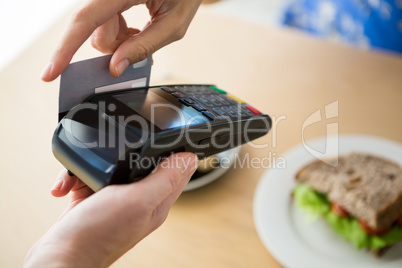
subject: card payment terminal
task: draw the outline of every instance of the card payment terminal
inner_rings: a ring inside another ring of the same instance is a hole
[[[129,183],[143,178],[152,171],[161,160],[174,153],[181,152],[193,152],[201,159],[238,146],[253,140],[266,134],[271,127],[271,118],[252,106],[213,85],[167,85],[121,90],[111,92],[94,94],[68,112],[60,121],[53,136],[52,145],[54,155],[68,170],[76,175],[91,188],[96,191],[108,185],[113,184]]]

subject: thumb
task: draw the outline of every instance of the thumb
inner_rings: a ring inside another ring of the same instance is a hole
[[[130,65],[143,60],[161,48],[171,43],[180,39],[184,36],[187,27],[183,28],[181,23],[177,23],[177,21],[166,16],[163,20],[156,20],[151,22],[142,32],[133,35],[121,44],[114,53],[109,66],[110,71],[113,76],[116,77],[120,76],[126,69]]]
[[[142,180],[131,184],[132,189],[131,190],[140,192],[137,195],[141,193],[147,193],[146,200],[147,198],[149,204],[153,204],[154,208],[163,203],[167,203],[169,208],[177,198],[198,166],[198,158],[195,154],[189,153],[179,153],[170,156],[159,164],[154,171]],[[133,196],[133,192],[129,195]]]

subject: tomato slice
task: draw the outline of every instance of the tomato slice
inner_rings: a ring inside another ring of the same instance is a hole
[[[397,224],[401,227],[402,227],[402,217],[401,217],[397,220]]]
[[[343,207],[338,204],[334,202],[332,202],[331,205],[331,210],[339,216],[342,217],[348,217],[349,215],[349,214]]]
[[[384,229],[380,230],[376,230],[372,228],[366,223],[365,222],[360,220],[359,223],[362,229],[366,232],[371,235],[379,235],[379,236],[383,235],[391,230],[392,226],[390,226]]]

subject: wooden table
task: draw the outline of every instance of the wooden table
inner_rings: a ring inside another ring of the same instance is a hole
[[[251,157],[276,157],[302,141],[301,129],[303,122],[314,112],[337,100],[339,115],[335,118],[312,125],[303,133],[306,139],[325,135],[327,122],[338,122],[340,133],[359,133],[379,136],[402,142],[402,57],[395,55],[376,52],[360,51],[314,39],[293,31],[281,29],[269,29],[232,19],[218,17],[201,10],[195,19],[184,39],[155,54],[153,83],[169,82],[214,83],[271,115],[276,123],[270,134],[259,140],[259,144],[269,144],[268,148],[260,149],[243,146],[241,157],[247,154]],[[46,84],[39,80],[40,72],[47,62],[67,23],[70,14],[55,24],[0,74],[2,93],[0,100],[1,146],[0,211],[1,215],[0,232],[0,267],[15,267],[20,266],[28,249],[54,222],[68,202],[68,198],[57,199],[50,196],[49,191],[61,167],[51,153],[51,138],[57,122],[58,82]],[[254,227],[252,209],[253,196],[257,183],[266,169],[262,168],[243,167],[233,169],[221,179],[201,189],[183,194],[173,207],[165,224],[115,263],[116,267],[281,267],[261,243]],[[75,60],[100,55],[86,44],[76,55]],[[141,16],[133,16],[131,23],[137,23]]]

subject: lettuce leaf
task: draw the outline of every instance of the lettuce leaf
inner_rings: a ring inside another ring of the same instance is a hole
[[[352,217],[341,217],[331,211],[330,206],[330,202],[325,195],[319,193],[307,185],[303,184],[298,184],[293,191],[294,200],[296,204],[306,215],[308,220],[313,220],[319,217],[323,217],[334,230],[342,237],[353,244],[357,249],[366,248],[376,250],[392,245],[402,240],[402,228],[398,226],[393,226],[389,232],[381,236],[367,234],[361,227],[357,219]]]
[[[345,239],[353,244],[357,249],[366,248],[370,248],[369,245],[370,245],[369,238],[370,235],[365,232],[360,226],[358,222],[355,218],[345,217],[341,217],[331,211],[324,216],[325,219],[336,232]]]
[[[402,241],[402,228],[397,226],[394,226],[389,232],[381,236],[371,236],[370,244],[370,248],[374,249],[378,249],[395,244],[400,241]]]
[[[308,220],[311,221],[317,219],[318,217],[326,215],[330,210],[330,203],[327,199],[325,195],[318,193],[308,186],[304,184],[299,184],[293,191],[294,200],[297,206],[305,213]]]

